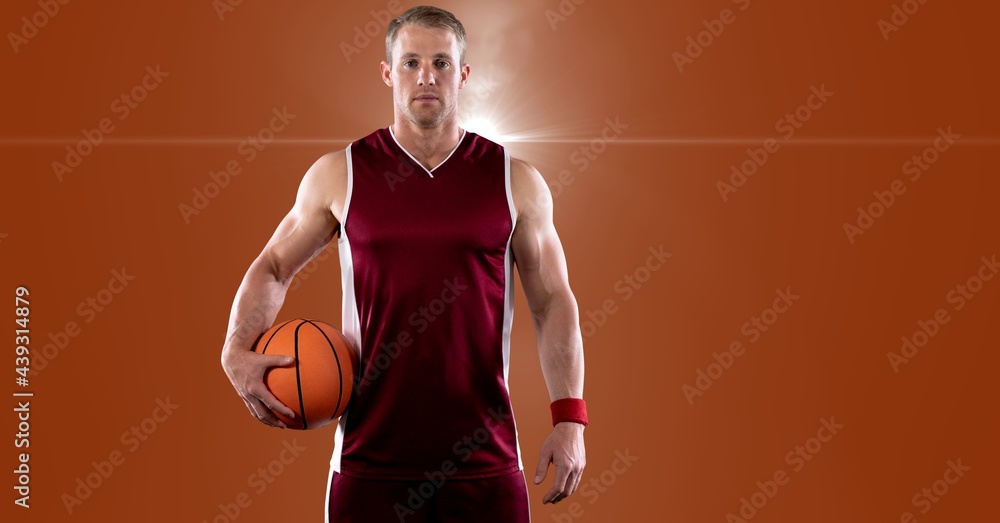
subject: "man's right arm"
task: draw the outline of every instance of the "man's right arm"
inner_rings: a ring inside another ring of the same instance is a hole
[[[293,418],[293,412],[270,393],[263,382],[264,374],[269,367],[290,365],[294,360],[290,357],[258,354],[251,351],[254,343],[273,323],[281,307],[291,280],[298,271],[327,246],[332,239],[342,215],[347,188],[346,156],[343,150],[323,156],[313,164],[302,179],[293,208],[282,220],[258,257],[253,261],[237,291],[221,356],[221,363],[232,384],[254,417],[269,425],[286,428],[272,410]]]

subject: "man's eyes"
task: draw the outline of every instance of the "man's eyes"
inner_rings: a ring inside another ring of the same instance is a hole
[[[412,60],[408,60],[402,64],[406,67],[412,67],[416,65],[416,61]],[[446,61],[439,61],[435,63],[440,67],[446,67],[450,66],[450,63]]]

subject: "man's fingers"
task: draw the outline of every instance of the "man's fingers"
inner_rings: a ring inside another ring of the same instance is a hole
[[[295,362],[295,357],[272,354],[268,355],[247,351],[231,351],[224,351],[222,359],[224,368],[234,387],[247,406],[253,416],[263,423],[282,428],[287,428],[286,424],[277,417],[276,413],[290,419],[296,417],[294,412],[275,397],[267,388],[264,381],[264,376],[269,368],[288,366]]]
[[[254,397],[250,402],[254,414],[258,420],[268,425],[283,428],[287,428],[286,424],[276,417],[266,405]]]
[[[570,477],[567,483],[567,488],[566,492],[567,496],[571,495],[576,492],[582,479],[584,464],[579,463],[570,470]]]
[[[554,504],[560,501],[566,497],[564,493],[553,488],[543,497],[543,504],[550,503]]]
[[[291,356],[277,355],[262,355],[258,360],[259,364],[264,368],[289,366],[295,362],[295,358]]]
[[[582,475],[582,471],[578,469],[574,469],[571,473],[569,478],[567,482],[567,487],[565,493],[567,497],[575,493],[577,489],[581,479]]]
[[[577,491],[580,483],[582,479],[582,470],[577,470],[571,482],[571,487],[568,493],[571,495]]]
[[[555,465],[556,469],[556,473],[554,481],[553,488],[565,493],[570,473],[570,467],[566,464],[559,465],[556,461]]]
[[[289,427],[274,414],[266,405],[258,401],[257,403],[258,407],[257,412],[257,419],[273,427],[284,429]]]
[[[552,455],[551,451],[543,447],[539,459],[534,479],[536,485],[541,483],[545,478]]]
[[[567,488],[567,482],[569,478],[569,466],[565,464],[561,465],[557,462],[555,462],[556,473],[555,476],[553,486],[543,499],[543,503],[545,502],[545,498],[554,503],[559,501],[566,496]]]
[[[258,372],[253,373],[260,378],[255,378],[254,381],[247,386],[247,393],[257,400],[264,404],[270,410],[277,412],[289,418],[295,418],[294,412],[277,399],[267,388],[263,378],[268,368],[286,366],[293,364],[296,359],[290,356],[276,355],[259,355],[255,361],[258,366]]]
[[[253,408],[250,402],[241,396],[241,398],[244,402],[250,414],[256,418],[256,413]]]
[[[295,417],[295,413],[276,398],[264,385],[259,388],[255,388],[255,390],[248,390],[248,392],[268,409],[279,413],[291,419]]]

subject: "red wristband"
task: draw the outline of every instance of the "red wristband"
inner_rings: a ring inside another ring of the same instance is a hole
[[[576,398],[564,398],[552,402],[550,406],[552,414],[553,426],[561,422],[572,422],[579,423],[585,426],[588,426],[588,419],[585,400]]]

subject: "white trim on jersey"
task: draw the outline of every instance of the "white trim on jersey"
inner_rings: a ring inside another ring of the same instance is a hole
[[[347,172],[347,187],[338,243],[342,277],[342,330],[344,335],[352,344],[358,355],[358,361],[361,361],[361,334],[359,314],[354,286],[353,259],[349,240],[346,229],[351,200],[353,192],[353,165],[351,145],[346,148]],[[341,417],[337,425],[333,453],[331,459],[331,472],[340,472],[342,451],[346,422],[349,412],[345,412]]]
[[[528,488],[528,483],[525,474],[522,468],[521,474],[522,472],[522,479],[524,483],[525,494],[527,502],[529,507],[531,506],[530,501],[530,491]],[[529,508],[528,519],[528,523],[531,523],[532,519],[531,518],[531,512]]]
[[[463,128],[461,137],[453,150],[448,154],[446,158],[433,168],[429,170],[420,162],[404,147],[399,143],[395,136],[390,124],[389,131],[391,136],[396,144],[418,165],[432,178],[434,177],[432,172],[448,161],[462,143],[466,135],[466,132]]]
[[[326,494],[326,504],[324,508],[324,523],[331,523],[330,518],[330,504],[332,481],[334,470],[332,466],[329,471],[327,487]]]
[[[513,257],[511,249],[512,238],[516,224],[516,212],[513,200],[511,186],[511,177],[510,156],[505,147],[504,150],[505,187],[508,206],[511,219],[511,231],[506,244],[504,263],[505,269],[504,275],[505,281],[502,342],[502,349],[504,376],[504,385],[510,397],[508,382],[510,355],[510,334],[512,329],[514,300]],[[519,470],[523,470],[523,466],[516,424],[513,417],[513,410],[511,407],[512,421],[514,428]]]

